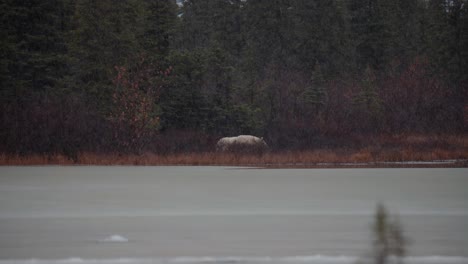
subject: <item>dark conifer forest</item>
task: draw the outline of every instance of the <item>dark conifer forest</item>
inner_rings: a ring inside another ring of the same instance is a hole
[[[273,151],[298,150],[352,146],[355,138],[365,138],[380,135],[400,135],[467,134],[468,124],[468,0],[186,0],[182,3],[171,0],[2,0],[0,4],[0,108],[0,153],[13,155],[60,154],[75,160],[81,152],[130,154],[153,153],[186,153],[213,151],[216,140],[223,136],[249,134],[264,137]]]

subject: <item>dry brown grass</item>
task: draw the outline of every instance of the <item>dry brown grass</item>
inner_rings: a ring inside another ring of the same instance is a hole
[[[380,144],[353,149],[342,148],[328,149],[318,149],[303,151],[270,152],[263,155],[257,155],[207,152],[199,153],[185,153],[165,155],[146,153],[139,155],[122,155],[116,154],[80,153],[76,163],[63,155],[38,155],[20,156],[0,154],[0,165],[212,165],[237,166],[309,167],[336,166],[370,163],[369,166],[382,166],[378,163],[387,162],[418,161],[451,160],[460,160],[454,166],[468,166],[468,136],[431,136],[409,135],[398,135],[387,137],[382,137],[377,140]]]

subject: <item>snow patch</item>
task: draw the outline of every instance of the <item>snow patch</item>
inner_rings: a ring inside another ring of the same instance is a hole
[[[123,236],[119,235],[112,235],[103,239],[99,240],[99,242],[128,242],[129,240],[129,239]]]

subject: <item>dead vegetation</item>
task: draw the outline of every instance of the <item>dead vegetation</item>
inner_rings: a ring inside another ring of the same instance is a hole
[[[162,154],[146,153],[139,155],[134,154],[102,153],[83,152],[78,154],[76,161],[60,154],[52,155],[28,155],[24,156],[0,154],[0,165],[210,165],[233,166],[258,166],[281,167],[333,167],[337,166],[402,167],[432,167],[449,166],[464,167],[468,166],[468,136],[451,136],[394,135],[396,136],[383,136],[370,140],[371,144],[358,147],[326,148],[308,150],[286,151],[273,151],[260,155],[233,153],[201,152],[179,153]],[[439,163],[429,163],[433,161],[446,161],[451,159],[455,162]]]

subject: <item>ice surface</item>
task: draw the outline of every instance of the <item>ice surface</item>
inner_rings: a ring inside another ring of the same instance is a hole
[[[54,260],[38,259],[16,260],[0,260],[0,264],[71,264],[75,263],[84,264],[108,264],[112,263],[121,264],[198,264],[204,263],[205,264],[218,263],[223,264],[227,263],[232,264],[240,263],[247,264],[253,263],[284,264],[350,264],[355,263],[360,260],[360,263],[367,263],[365,259],[353,256],[335,256],[315,255],[313,256],[300,256],[278,257],[186,257],[164,258],[130,258],[108,259],[93,259],[71,258]],[[404,258],[404,263],[411,264],[468,264],[468,257],[446,256],[413,256]],[[399,262],[393,259],[388,262],[390,264]]]

